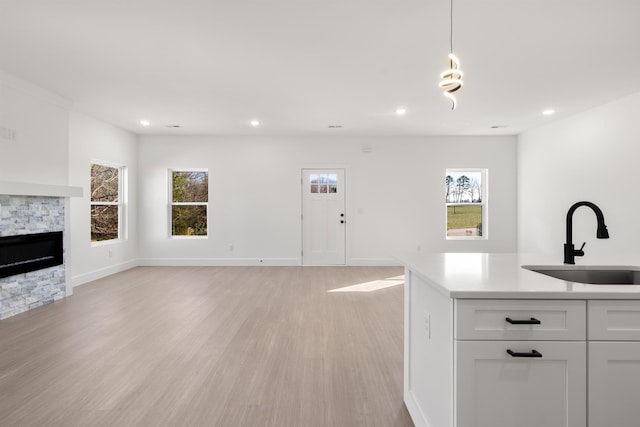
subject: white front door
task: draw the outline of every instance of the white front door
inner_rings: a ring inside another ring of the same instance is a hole
[[[344,169],[302,169],[302,198],[303,202],[302,211],[302,259],[303,265],[345,265],[345,258],[346,226]]]

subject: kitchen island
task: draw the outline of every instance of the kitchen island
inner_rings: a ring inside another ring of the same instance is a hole
[[[416,426],[443,427],[586,427],[637,427],[640,419],[640,406],[636,402],[640,392],[640,285],[591,285],[557,279],[526,269],[521,266],[550,265],[566,268],[558,257],[519,254],[445,253],[424,254],[417,253],[401,256],[405,271],[404,401]],[[589,257],[589,263],[611,268],[618,266],[640,269],[640,256],[628,255],[624,257]]]

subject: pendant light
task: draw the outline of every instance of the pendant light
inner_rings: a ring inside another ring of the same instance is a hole
[[[463,85],[462,76],[463,78],[463,73],[460,69],[460,62],[456,55],[453,54],[453,0],[450,0],[450,52],[448,56],[449,60],[449,69],[447,69],[440,74],[441,81],[440,81],[439,86],[444,89],[443,95],[452,101],[452,110],[455,110],[457,102],[454,93],[461,89]]]

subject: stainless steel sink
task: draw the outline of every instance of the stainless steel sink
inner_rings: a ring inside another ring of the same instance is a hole
[[[525,265],[522,268],[559,279],[574,282],[587,284],[610,285],[631,285],[640,284],[640,271],[627,267],[605,266],[547,266]]]

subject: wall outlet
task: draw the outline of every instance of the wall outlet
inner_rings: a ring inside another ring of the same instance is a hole
[[[2,140],[8,142],[15,142],[17,139],[17,131],[14,129],[2,126],[0,126],[0,140]]]
[[[424,323],[425,331],[427,335],[427,339],[431,340],[431,330],[430,313],[429,313],[426,311],[424,311]]]
[[[232,244],[230,245],[229,246],[229,251],[233,252],[234,250],[234,245]]]
[[[109,249],[108,252],[108,257],[111,258],[113,257],[113,253],[111,249]]]

